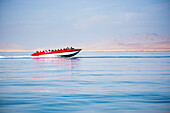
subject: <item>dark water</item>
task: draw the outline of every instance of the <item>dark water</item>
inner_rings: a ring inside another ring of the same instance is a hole
[[[44,58],[38,59],[29,57],[29,53],[0,53],[0,113],[76,113],[165,113],[170,112],[170,52],[86,52],[82,51],[80,54],[72,58]]]

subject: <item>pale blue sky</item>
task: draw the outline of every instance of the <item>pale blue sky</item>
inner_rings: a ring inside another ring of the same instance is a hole
[[[86,41],[94,40],[98,40],[115,36],[126,36],[131,35],[137,33],[149,33],[166,34],[170,34],[170,0],[0,0],[0,42],[5,42],[17,44],[28,48],[33,47],[33,48],[53,46],[58,44],[62,44],[67,43],[71,45],[74,43],[80,43]]]

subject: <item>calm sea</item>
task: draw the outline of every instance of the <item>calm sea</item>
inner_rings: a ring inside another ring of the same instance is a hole
[[[0,53],[0,113],[165,113],[170,112],[170,52],[163,51],[161,52],[93,52],[87,52],[81,51],[77,56],[70,58],[32,58],[28,56],[32,53]]]

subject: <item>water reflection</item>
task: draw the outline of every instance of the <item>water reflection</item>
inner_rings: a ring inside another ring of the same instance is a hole
[[[32,77],[32,81],[38,83],[36,84],[41,84],[37,87],[36,85],[32,90],[32,92],[37,93],[77,93],[79,90],[71,85],[75,81],[77,81],[76,77],[72,75],[74,75],[78,74],[73,71],[79,67],[80,59],[78,58],[72,58],[54,57],[49,57],[47,58],[33,58],[32,60],[34,61],[35,65],[35,69],[37,73]],[[62,86],[60,87],[56,87],[56,85],[58,86]],[[70,85],[68,85],[69,83]]]
[[[58,87],[41,87],[39,88],[35,89],[37,90],[32,90],[32,92],[41,93],[76,93],[81,90],[78,89],[69,87],[70,88]]]
[[[79,64],[80,59],[75,57],[71,58],[55,57],[47,57],[45,58],[34,58],[31,60],[38,62],[38,65],[41,65],[37,67],[40,69],[49,70],[72,70],[78,66]]]

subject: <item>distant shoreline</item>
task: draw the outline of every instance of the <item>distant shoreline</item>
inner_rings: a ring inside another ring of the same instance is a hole
[[[108,50],[83,50],[86,51],[170,51],[170,49],[110,49]]]
[[[89,50],[83,49],[83,51],[170,51],[170,49],[113,49],[99,50]],[[33,52],[36,50],[24,50],[10,49],[0,49],[0,52]]]

